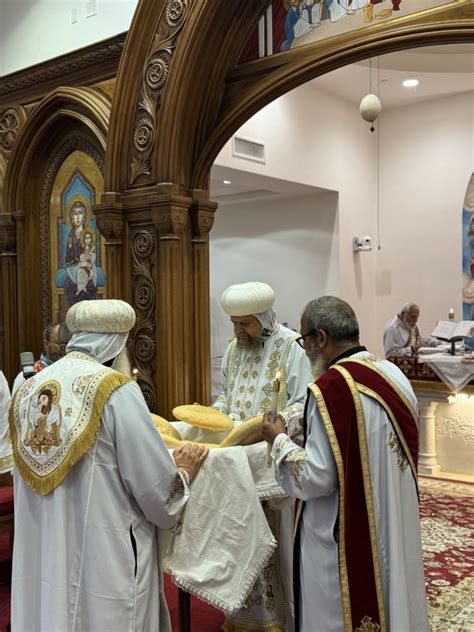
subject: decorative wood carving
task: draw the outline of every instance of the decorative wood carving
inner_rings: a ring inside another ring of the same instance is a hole
[[[172,239],[179,240],[188,222],[188,210],[191,200],[186,197],[167,195],[162,195],[154,206],[152,213],[153,222],[161,239]]]
[[[0,78],[0,98],[3,103],[29,103],[40,98],[52,90],[62,85],[89,85],[115,77],[125,42],[126,32],[111,38],[36,65],[10,74]]]
[[[155,290],[156,262],[156,242],[154,225],[133,225],[130,232],[131,236],[131,288],[132,292],[131,301],[137,315],[137,321],[131,336],[132,363],[138,370],[138,382],[150,410],[155,412],[158,407],[158,402],[155,381],[156,327],[156,295]]]
[[[209,233],[213,225],[215,212],[217,208],[217,203],[206,201],[193,201],[189,211],[191,225],[192,239],[193,242],[208,242]]]
[[[129,182],[131,186],[151,182],[155,143],[158,130],[159,113],[163,92],[169,77],[174,53],[179,35],[188,15],[193,0],[167,0],[163,11],[144,67],[141,90],[135,117],[132,145]]]
[[[26,120],[27,116],[24,108],[19,105],[14,105],[0,112],[0,150],[5,156],[9,156],[13,148],[14,143]]]
[[[121,210],[117,210],[103,209],[94,205],[94,213],[100,233],[104,236],[106,244],[122,244],[123,228],[123,214]]]

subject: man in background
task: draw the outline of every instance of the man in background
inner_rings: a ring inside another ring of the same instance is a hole
[[[47,366],[49,366],[65,355],[66,351],[66,346],[70,339],[71,333],[68,329],[66,323],[50,324],[43,330],[43,346],[44,350],[41,354],[40,359],[34,363],[34,370],[35,374],[41,371]],[[22,371],[15,377],[12,391],[13,395],[19,387],[26,379]]]
[[[416,397],[408,380],[394,364],[371,355],[359,342],[359,326],[352,308],[338,297],[326,296],[309,302],[301,318],[301,337],[316,380],[309,390],[304,419],[305,444],[302,448],[291,440],[280,417],[273,420],[270,413],[264,414],[263,435],[271,445],[278,478],[286,492],[300,501],[296,514],[295,561],[294,572],[296,619],[296,632],[342,632],[346,630],[387,630],[409,632],[429,631],[423,568],[417,486],[418,431]]]
[[[417,326],[420,310],[417,304],[411,302],[405,304],[397,315],[388,322],[384,329],[383,340],[385,355],[386,359],[392,356],[415,356],[421,346],[437,346],[437,340],[422,337]]]

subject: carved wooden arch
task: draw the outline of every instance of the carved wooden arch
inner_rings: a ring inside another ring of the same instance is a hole
[[[76,149],[83,151],[93,158],[103,173],[106,140],[111,104],[109,97],[102,92],[93,88],[60,87],[52,92],[33,109],[16,139],[6,169],[3,193],[4,216],[14,220],[16,241],[16,264],[15,275],[9,281],[18,293],[17,302],[3,302],[4,316],[6,310],[15,310],[4,320],[15,324],[16,330],[4,339],[5,360],[13,366],[5,366],[10,376],[16,372],[18,351],[28,349],[37,354],[41,351],[41,332],[45,322],[49,319],[49,229],[48,216],[50,195],[55,176],[65,158]]]
[[[139,314],[141,307],[135,296],[140,295],[144,264],[147,281],[153,286],[156,299],[146,317],[146,335],[156,352],[140,369],[142,381],[153,388],[153,399],[159,413],[170,418],[173,405],[195,401],[207,404],[209,397],[210,343],[208,234],[212,226],[215,207],[209,200],[208,185],[210,169],[217,154],[234,131],[259,109],[282,94],[325,72],[360,59],[390,51],[431,44],[474,40],[474,6],[469,0],[384,23],[243,65],[237,66],[239,55],[269,0],[212,0],[150,0],[139,4],[126,41],[118,72],[107,147],[104,194],[100,211],[104,218],[123,218],[133,248],[128,260],[129,276],[124,294]],[[145,262],[136,260],[140,253],[133,250],[135,240],[144,231],[154,243]],[[137,357],[139,326],[131,345]]]
[[[155,0],[139,4],[125,47],[119,70],[108,144],[105,190],[123,193],[132,189],[170,183],[173,190],[183,192],[206,189],[209,171],[215,157],[233,132],[258,110],[282,94],[320,75],[358,60],[397,50],[421,46],[474,40],[474,4],[469,0],[465,0],[355,31],[237,67],[237,58],[260,14],[268,3],[264,0],[245,3],[234,0],[214,0],[204,3],[193,0]],[[141,150],[148,151],[145,172],[137,177],[133,169]],[[173,14],[179,26],[170,27],[169,14]],[[152,72],[156,86],[152,89],[150,79]]]
[[[93,88],[83,87],[60,87],[52,92],[34,108],[17,138],[8,163],[3,193],[5,211],[9,212],[21,208],[26,212],[27,208],[24,204],[26,195],[25,186],[29,184],[32,166],[40,164],[41,160],[48,160],[53,146],[63,142],[66,134],[79,131],[83,137],[88,137],[103,155],[105,151],[111,105],[109,97],[104,93]]]

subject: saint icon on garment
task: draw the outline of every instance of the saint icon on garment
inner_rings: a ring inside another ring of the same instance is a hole
[[[47,454],[52,447],[57,447],[62,444],[61,432],[62,418],[62,413],[59,404],[59,385],[51,383],[42,386],[40,391],[34,394],[30,403],[26,436],[24,440],[24,445],[30,448],[34,454]]]

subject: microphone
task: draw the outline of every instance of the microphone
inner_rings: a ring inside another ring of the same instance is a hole
[[[20,352],[20,360],[24,377],[27,379],[35,375],[34,362],[34,357],[32,352]]]

